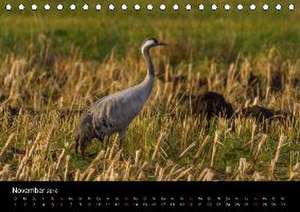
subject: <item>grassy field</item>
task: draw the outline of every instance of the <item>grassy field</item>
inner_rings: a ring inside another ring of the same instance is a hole
[[[0,15],[0,48],[0,163],[0,180],[300,180],[300,174],[300,109],[299,74],[300,38],[299,11],[289,12],[285,10],[279,13],[273,10],[269,12],[258,11],[254,13],[248,11],[227,13],[223,11],[163,12],[155,11],[151,13],[129,11],[125,13],[120,11],[110,12],[63,12],[55,14],[38,12],[21,14],[14,11]],[[146,37],[155,37],[168,43],[169,47],[153,51],[155,66],[160,78],[156,80],[153,92],[142,112],[129,127],[125,144],[120,148],[118,144],[118,137],[114,136],[103,143],[95,141],[87,150],[95,156],[83,158],[74,154],[74,130],[79,121],[81,111],[98,98],[139,83],[146,75],[146,68],[138,47]],[[215,117],[207,129],[205,117],[192,115],[189,105],[182,102],[181,93],[196,94],[207,90],[215,91],[224,95],[234,106],[236,110],[248,105],[256,104],[293,113],[296,120],[281,122],[272,122],[266,129],[253,119],[238,117],[233,120],[236,126],[234,130],[230,127],[231,120]],[[279,89],[273,87],[271,77],[279,73],[284,83]],[[258,95],[248,78],[252,75],[258,76],[260,82]],[[187,79],[183,82],[172,80],[173,76],[183,76]],[[208,81],[205,85],[200,86],[199,81]],[[139,1],[144,6],[147,1]],[[11,1],[15,6],[17,1]],[[113,1],[120,5],[119,1]]]

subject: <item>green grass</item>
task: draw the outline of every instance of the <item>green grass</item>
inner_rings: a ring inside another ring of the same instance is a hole
[[[200,61],[206,58],[214,59],[227,64],[233,62],[238,55],[255,55],[272,47],[277,47],[286,58],[296,59],[299,54],[300,30],[298,22],[300,15],[298,11],[288,12],[286,8],[280,12],[273,11],[263,12],[260,8],[255,12],[246,11],[240,12],[226,12],[221,8],[216,13],[209,10],[202,12],[197,11],[189,12],[182,10],[178,12],[167,11],[159,13],[158,9],[152,12],[136,12],[132,10],[125,12],[119,11],[109,12],[104,8],[109,3],[103,3],[103,11],[99,12],[92,10],[88,12],[81,11],[73,13],[68,10],[56,14],[44,12],[18,12],[2,13],[0,23],[3,26],[0,31],[0,47],[2,56],[14,50],[15,54],[27,54],[28,47],[34,52],[39,52],[41,47],[41,33],[52,42],[51,54],[68,55],[71,46],[80,49],[80,54],[85,58],[101,61],[110,55],[113,50],[117,56],[123,57],[133,47],[137,48],[146,37],[157,37],[178,42],[182,46],[192,46],[192,55],[188,55],[187,49],[181,49],[184,60]],[[149,2],[141,1],[142,8]],[[70,0],[63,4],[68,7]],[[116,5],[120,5],[119,1],[114,1]],[[211,3],[203,3],[208,7]],[[163,2],[158,2],[153,5],[158,5]],[[249,5],[251,0],[244,4]],[[172,5],[171,1],[166,5]],[[275,3],[269,4],[274,7]],[[259,6],[263,4],[258,1]]]

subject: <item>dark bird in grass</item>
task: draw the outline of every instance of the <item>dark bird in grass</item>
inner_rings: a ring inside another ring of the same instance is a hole
[[[264,107],[256,105],[254,106],[250,106],[242,109],[240,113],[242,116],[246,117],[250,117],[254,118],[257,122],[262,123],[268,121],[266,122],[270,122],[274,120],[278,120],[282,122],[287,120],[291,120],[293,119],[293,115],[291,113],[278,110],[277,111]]]
[[[277,71],[273,73],[272,72],[271,78],[271,82],[270,86],[272,91],[277,92],[282,92],[284,89],[285,76],[282,72],[278,71]]]
[[[8,125],[11,126],[18,116],[22,114],[36,115],[38,113],[35,110],[29,107],[18,107],[7,105],[9,106],[0,107],[0,115],[1,113],[6,116],[8,121]]]
[[[191,106],[192,112],[193,114],[202,115],[206,116],[206,117],[208,121],[215,116],[220,116],[226,118],[230,118],[234,115],[234,110],[231,104],[232,103],[227,102],[225,98],[220,94],[215,92],[213,92],[209,91],[199,95],[184,95],[182,100],[189,101]]]
[[[258,96],[258,97],[262,97],[262,92],[263,94],[262,87],[262,83],[261,78],[257,75],[253,74],[255,73],[250,72],[248,79],[247,93],[247,96],[254,98]]]
[[[153,38],[151,39],[147,39],[143,44],[141,48],[142,56],[143,54],[147,67],[147,74],[144,80],[139,84],[113,94],[103,97],[90,106],[87,111],[82,117],[78,129],[77,127],[75,149],[77,154],[79,148],[82,155],[84,155],[87,146],[93,138],[97,138],[98,140],[103,141],[105,136],[109,136],[115,133],[119,134],[121,144],[124,142],[127,129],[129,125],[140,112],[150,95],[154,84],[155,72],[150,53],[150,49],[155,48],[153,47],[167,45]]]
[[[247,117],[251,117],[255,119],[259,122],[263,122],[264,120],[268,120],[272,118],[274,116],[274,112],[271,110],[267,108],[260,106],[255,105],[255,106],[246,107],[241,110],[241,112],[242,116]]]

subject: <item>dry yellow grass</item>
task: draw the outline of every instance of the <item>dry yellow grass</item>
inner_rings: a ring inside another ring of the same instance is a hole
[[[96,153],[94,157],[82,158],[74,154],[74,138],[73,131],[79,120],[81,110],[100,97],[133,85],[141,81],[146,73],[143,59],[130,52],[125,58],[119,60],[113,54],[102,63],[81,59],[77,50],[71,51],[69,57],[55,57],[47,52],[47,47],[43,48],[39,55],[30,54],[26,57],[7,56],[0,64],[0,79],[2,86],[0,90],[1,105],[0,140],[0,180],[103,180],[107,181],[122,180],[248,180],[300,180],[299,157],[299,102],[300,98],[298,85],[294,79],[299,75],[299,64],[294,61],[283,60],[278,51],[274,48],[253,58],[238,57],[230,66],[220,65],[213,59],[204,63],[181,63],[173,67],[168,59],[175,54],[171,44],[169,50],[158,50],[153,53],[162,80],[157,79],[153,92],[142,113],[130,126],[125,145],[120,149],[116,135],[103,143],[95,142],[87,151]],[[205,127],[206,123],[205,118],[192,115],[188,104],[183,104],[180,98],[180,93],[198,93],[205,90],[212,90],[222,93],[237,109],[250,104],[257,104],[288,111],[294,114],[296,120],[283,122],[273,122],[265,129],[254,120],[241,117],[235,117],[235,130],[231,129],[230,120],[219,118],[213,120],[209,129]],[[272,87],[272,74],[278,71],[284,75],[284,86],[277,92]],[[251,73],[259,77],[261,81],[258,92],[256,87],[248,83]],[[187,80],[181,81],[173,80],[173,76],[185,76]],[[207,84],[199,88],[199,81],[207,79]]]

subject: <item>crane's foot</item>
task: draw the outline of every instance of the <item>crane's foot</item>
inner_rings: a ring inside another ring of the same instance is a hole
[[[97,152],[93,152],[95,153],[91,153],[86,156],[89,157],[89,158],[97,156]]]

